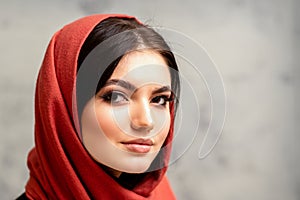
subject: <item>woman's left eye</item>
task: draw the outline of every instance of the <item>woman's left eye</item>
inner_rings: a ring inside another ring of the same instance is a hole
[[[159,105],[164,105],[162,106],[166,105],[166,103],[172,100],[172,99],[167,96],[163,95],[159,96],[157,96],[152,99],[151,102]]]

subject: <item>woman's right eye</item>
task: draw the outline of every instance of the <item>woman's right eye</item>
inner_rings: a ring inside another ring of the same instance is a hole
[[[125,95],[125,94],[122,93],[117,91],[112,91],[110,92],[109,92],[101,96],[101,99],[102,97],[104,101],[114,104],[119,104],[125,102],[129,101],[128,100]]]

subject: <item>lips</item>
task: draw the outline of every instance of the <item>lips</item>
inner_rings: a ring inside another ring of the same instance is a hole
[[[153,141],[149,139],[137,139],[128,141],[124,142],[120,142],[126,147],[126,149],[132,152],[139,153],[148,153],[153,145]]]

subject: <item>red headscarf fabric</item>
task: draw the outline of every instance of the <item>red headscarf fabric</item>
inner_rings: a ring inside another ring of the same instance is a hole
[[[129,16],[112,14],[110,15],[94,15],[82,18],[64,27],[55,34],[51,40],[48,47],[37,79],[35,99],[35,146],[30,152],[28,156],[28,165],[30,172],[30,177],[26,187],[26,196],[30,199],[126,199],[136,200],[151,199],[167,200],[175,198],[165,175],[166,167],[162,169],[148,173],[142,181],[131,190],[126,189],[119,184],[101,168],[97,162],[92,159],[83,146],[78,136],[75,125],[78,119],[74,119],[73,114],[73,104],[72,99],[74,86],[76,82],[77,64],[77,59],[82,45],[89,34],[96,25],[103,20],[109,17],[124,17],[133,18]],[[172,139],[173,135],[173,120],[170,131],[165,143],[169,143]],[[164,162],[167,162],[170,154],[169,149]],[[173,111],[171,115],[173,119]]]

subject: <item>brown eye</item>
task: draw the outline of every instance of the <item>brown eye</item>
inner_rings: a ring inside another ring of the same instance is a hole
[[[163,95],[159,96],[157,96],[152,99],[151,102],[159,105],[165,106],[167,102],[171,101],[172,99],[167,96]]]
[[[104,99],[104,101],[114,104],[119,104],[123,102],[127,102],[128,100],[125,95],[121,92],[117,91],[112,91],[107,93],[100,97]]]

